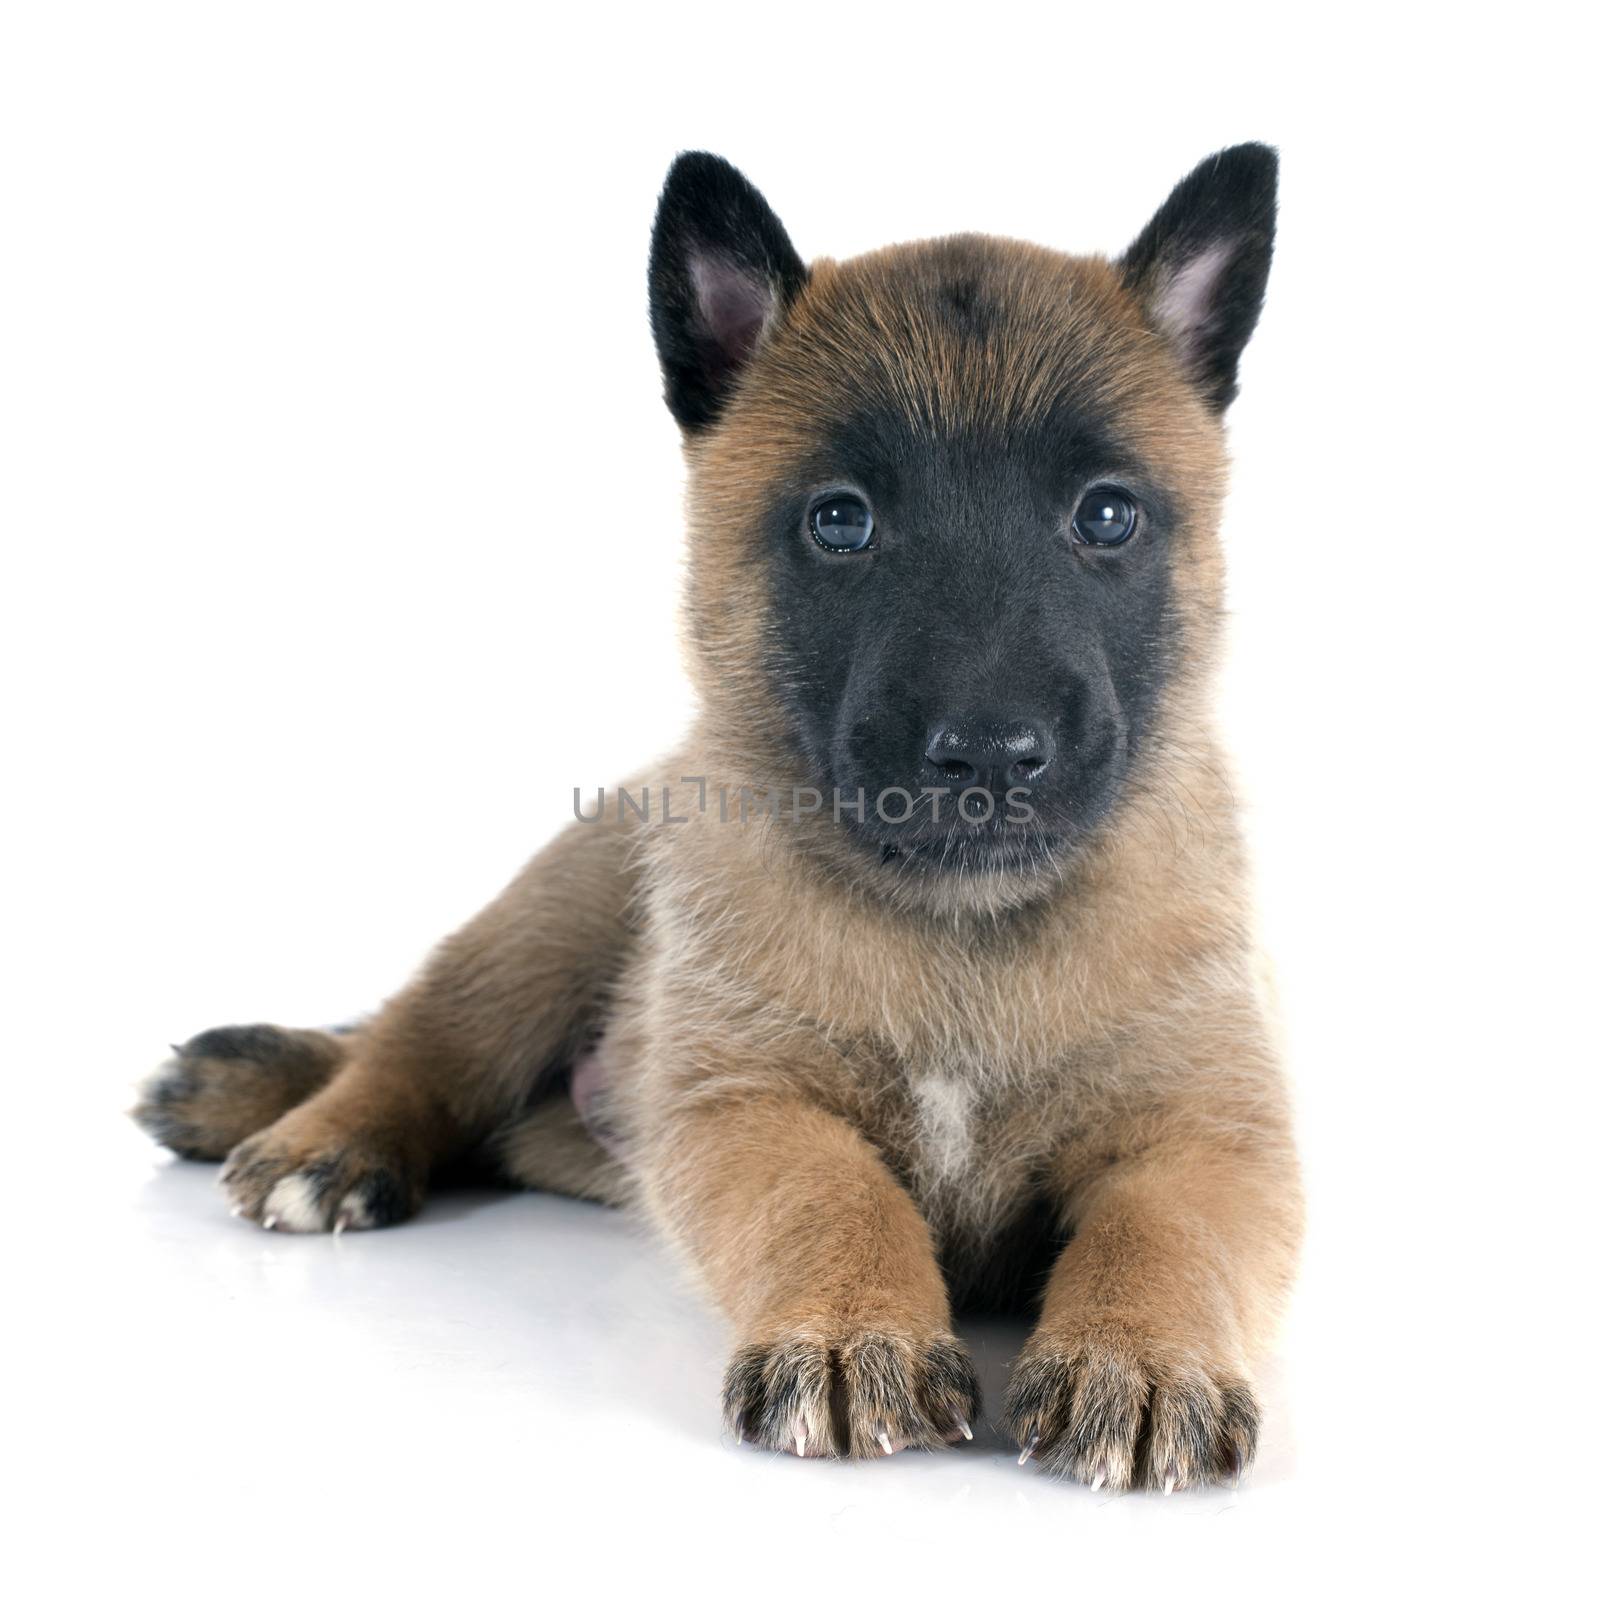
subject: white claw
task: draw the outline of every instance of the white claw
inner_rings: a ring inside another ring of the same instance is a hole
[[[1165,1479],[1163,1487],[1163,1494],[1167,1496],[1171,1495],[1176,1485],[1176,1473],[1169,1473]]]
[[[1018,1457],[1018,1466],[1025,1465],[1032,1455],[1041,1435],[1036,1431],[1032,1436]]]
[[[342,1211],[337,1217],[332,1231],[335,1236],[341,1235],[347,1228],[350,1218],[349,1213]]]
[[[958,1428],[966,1440],[970,1442],[974,1437],[971,1427],[965,1418],[957,1417],[956,1422]]]
[[[1105,1484],[1107,1475],[1103,1469],[1095,1477],[1090,1486],[1091,1492],[1098,1492]]]
[[[793,1427],[797,1455],[802,1458],[806,1456],[807,1431],[803,1423],[796,1421]]]
[[[278,1220],[277,1214],[268,1214],[263,1221],[263,1227],[268,1230],[272,1230],[276,1227]]]
[[[240,1218],[243,1214],[243,1207],[240,1205],[235,1205],[231,1207],[230,1213],[233,1218]]]
[[[880,1430],[876,1436],[885,1454],[888,1455],[893,1455],[893,1447],[886,1430]]]

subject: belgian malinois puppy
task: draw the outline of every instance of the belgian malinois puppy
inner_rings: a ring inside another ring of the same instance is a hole
[[[682,747],[617,793],[577,801],[578,817],[374,1018],[345,1033],[248,1026],[201,1033],[160,1069],[135,1114],[180,1155],[219,1160],[235,1211],[269,1229],[336,1232],[398,1223],[419,1207],[431,1175],[470,1156],[514,1183],[642,1207],[687,1256],[737,1331],[724,1394],[727,1424],[741,1438],[794,1454],[869,1456],[967,1439],[980,1400],[951,1306],[1027,1301],[1038,1322],[1014,1368],[1004,1418],[1024,1457],[1095,1487],[1178,1487],[1236,1476],[1252,1457],[1259,1421],[1249,1375],[1292,1274],[1301,1216],[1286,1097],[1256,976],[1245,861],[1209,708],[1222,614],[1223,415],[1263,298],[1274,234],[1276,157],[1248,144],[1204,161],[1115,262],[970,234],[805,265],[759,192],[721,158],[688,153],[671,168],[655,222],[649,276],[651,326],[690,468],[687,632],[701,711]]]

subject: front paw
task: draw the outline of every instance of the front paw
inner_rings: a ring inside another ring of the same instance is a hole
[[[1248,1381],[1236,1370],[1184,1348],[1180,1341],[1163,1341],[1117,1327],[1034,1335],[1016,1364],[1008,1394],[1005,1423],[1022,1450],[1022,1460],[1035,1459],[1049,1469],[1095,1488],[1125,1489],[1136,1485],[1170,1491],[1192,1485],[1236,1480],[1253,1458],[1259,1426],[1259,1411]]]
[[[738,1438],[775,1450],[813,1456],[880,1456],[908,1446],[934,1448],[972,1437],[971,1423],[979,1408],[979,1392],[971,1361],[961,1343],[947,1333],[928,1338],[881,1331],[853,1331],[830,1338],[807,1331],[747,1344],[734,1355],[726,1374],[723,1397],[726,1425]]]
[[[361,1137],[333,1139],[297,1130],[293,1112],[272,1127],[240,1144],[229,1154],[219,1179],[235,1213],[269,1228],[293,1233],[379,1228],[403,1221],[420,1207],[424,1189],[423,1172],[402,1153]]]

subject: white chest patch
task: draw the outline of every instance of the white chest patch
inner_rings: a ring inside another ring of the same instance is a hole
[[[930,1167],[931,1176],[937,1181],[953,1180],[962,1174],[972,1159],[975,1090],[969,1083],[955,1077],[931,1075],[918,1080],[912,1088],[918,1111],[919,1141]]]

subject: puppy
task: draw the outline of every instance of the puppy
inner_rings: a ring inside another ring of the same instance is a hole
[[[869,1456],[969,1439],[980,1396],[951,1308],[1027,1303],[1038,1321],[1014,1369],[1003,1416],[1025,1459],[1092,1486],[1177,1488],[1238,1475],[1259,1431],[1250,1373],[1292,1276],[1301,1210],[1286,1098],[1257,983],[1244,853],[1209,709],[1222,615],[1223,415],[1262,302],[1274,232],[1276,157],[1247,144],[1204,161],[1116,262],[970,234],[805,265],[763,197],[719,157],[688,153],[671,168],[655,220],[649,277],[651,327],[690,469],[687,635],[701,709],[681,748],[616,792],[575,798],[576,819],[378,1015],[345,1034],[250,1025],[201,1033],[157,1072],[135,1115],[179,1155],[218,1160],[235,1211],[269,1229],[337,1232],[403,1221],[441,1168],[470,1157],[519,1184],[641,1207],[690,1260],[737,1334],[723,1394],[727,1424],[742,1439],[803,1455]]]

